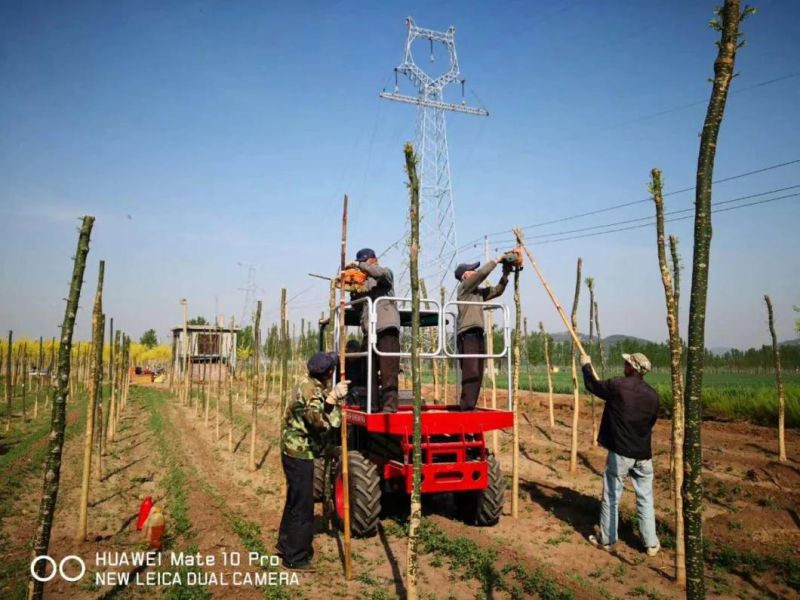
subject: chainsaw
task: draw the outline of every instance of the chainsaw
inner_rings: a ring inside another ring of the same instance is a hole
[[[354,292],[358,293],[367,291],[367,275],[359,269],[354,268],[350,268],[341,272],[338,276],[336,280],[337,287],[344,286],[344,290],[348,292]]]
[[[501,261],[504,267],[507,266],[512,271],[521,271],[523,267],[523,257],[520,248],[515,248],[505,253]]]

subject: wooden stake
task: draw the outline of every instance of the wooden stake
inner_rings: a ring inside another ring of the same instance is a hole
[[[102,368],[102,340],[104,333],[102,329],[102,297],[104,273],[104,261],[101,260],[99,264],[98,280],[92,316],[92,340],[93,356],[89,391],[87,400],[81,496],[80,497],[78,525],[75,538],[80,541],[86,540],[88,521],[88,503],[92,452],[93,448],[94,424],[101,377],[100,372]]]
[[[251,412],[251,438],[250,443],[249,466],[251,471],[257,470],[256,459],[256,447],[258,407],[259,380],[260,366],[260,321],[261,317],[262,301],[258,300],[256,305],[256,309],[253,336],[253,343],[254,351],[252,355],[255,362],[254,371],[255,369],[254,385]]]
[[[518,518],[519,514],[519,387],[521,360],[520,352],[521,306],[519,276],[520,272],[518,268],[514,272],[515,325],[513,343],[513,382],[512,386],[513,418],[512,457],[512,487],[511,514],[512,518]]]
[[[490,374],[491,386],[491,409],[497,410],[497,390],[495,360],[491,357],[494,353],[494,328],[493,317],[494,311],[488,310],[486,315],[487,329],[487,350],[490,357],[488,359],[488,366]],[[492,430],[492,448],[495,455],[499,455],[499,444],[498,429]],[[488,238],[484,237],[484,244],[485,262],[490,259],[489,255]]]
[[[550,427],[555,428],[553,394],[552,369],[550,356],[549,343],[549,338],[545,330],[543,322],[539,321],[539,329],[543,339],[544,352],[548,389],[548,402]]]

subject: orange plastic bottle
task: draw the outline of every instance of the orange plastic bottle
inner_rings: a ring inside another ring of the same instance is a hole
[[[146,524],[146,539],[150,548],[153,549],[159,549],[162,547],[163,539],[163,535],[165,528],[165,521],[161,509],[157,506],[152,508],[148,517]]]
[[[147,496],[141,504],[137,521],[137,530],[142,530],[151,510],[153,506],[153,500],[151,496]]]

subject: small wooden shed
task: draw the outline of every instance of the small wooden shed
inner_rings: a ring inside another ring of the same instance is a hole
[[[237,343],[237,336],[240,329],[236,327],[231,328],[217,325],[187,325],[188,340],[184,335],[184,330],[183,326],[172,327],[172,354],[174,358],[174,373],[179,380],[183,377],[187,353],[190,376],[195,381],[200,381],[204,379],[208,381],[225,380],[231,371],[235,370],[237,355],[236,349]]]

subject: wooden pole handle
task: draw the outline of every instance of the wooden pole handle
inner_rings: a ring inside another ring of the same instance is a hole
[[[523,239],[521,229],[515,228],[513,231],[539,278],[551,300],[554,304],[562,320],[576,347],[583,356],[588,354],[585,350],[570,321],[567,315],[559,301],[550,287],[533,256],[529,248]],[[592,371],[597,379],[596,373],[592,365]]]

